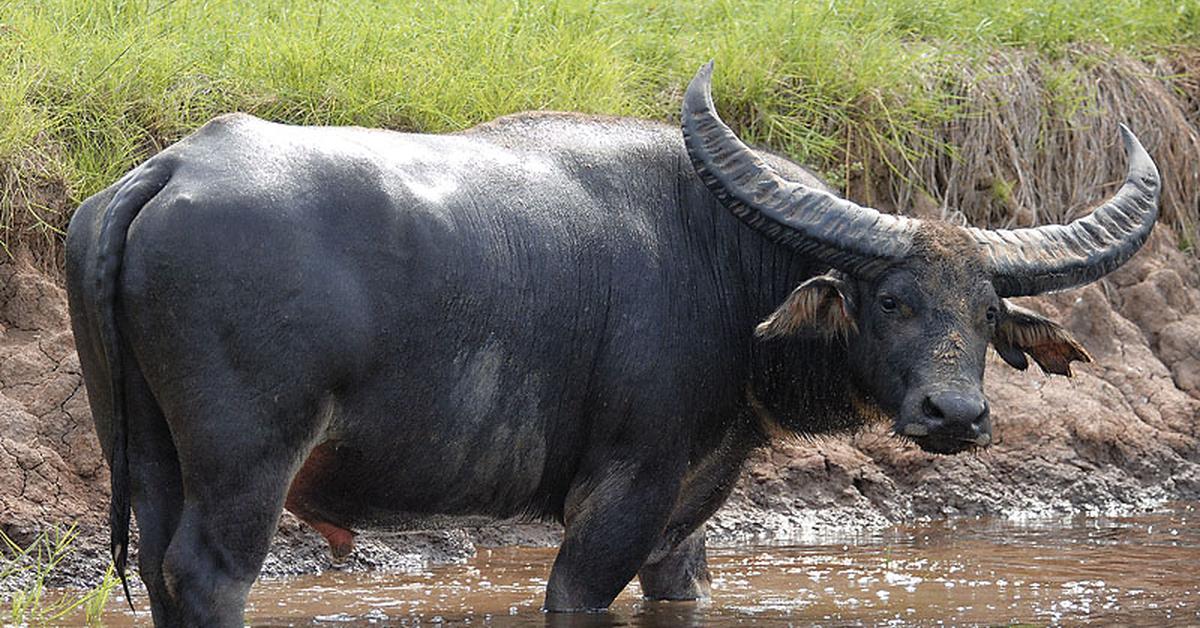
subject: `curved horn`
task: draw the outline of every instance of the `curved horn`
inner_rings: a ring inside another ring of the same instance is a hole
[[[731,129],[718,117],[711,96],[711,77],[713,64],[711,60],[702,67],[690,83],[683,100],[682,126],[685,143],[695,169],[710,191],[736,216],[765,235],[853,275],[868,277],[903,257],[910,250],[918,222],[912,219],[884,214],[872,209],[862,207],[824,191],[782,178],[764,160],[737,138]]]
[[[983,245],[988,256],[997,295],[1004,297],[1030,295],[1076,287],[1093,281],[1116,269],[1136,253],[1147,239],[1158,215],[1161,186],[1160,175],[1153,161],[1135,135],[1123,123],[1120,127],[1128,161],[1125,183],[1112,198],[1087,215],[1065,225],[1055,225],[1013,230],[969,229],[976,241]]]

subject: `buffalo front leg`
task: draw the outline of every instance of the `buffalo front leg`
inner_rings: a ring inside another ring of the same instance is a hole
[[[711,589],[711,579],[707,565],[705,542],[705,530],[702,526],[656,562],[644,564],[637,574],[645,597],[652,600],[692,600],[709,598]]]
[[[677,477],[661,465],[642,468],[611,464],[575,483],[567,497],[565,535],[550,576],[544,608],[552,613],[605,610],[625,586],[630,582],[655,546],[669,515],[679,484]]]

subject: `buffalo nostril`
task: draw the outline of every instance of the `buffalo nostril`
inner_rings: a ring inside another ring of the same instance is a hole
[[[923,405],[923,410],[927,416],[944,420],[951,423],[962,424],[979,425],[987,415],[988,411],[986,402],[981,395],[956,391],[942,391],[927,396]]]
[[[944,413],[933,400],[931,396],[926,396],[922,404],[922,411],[928,417],[940,419],[944,418]]]
[[[974,418],[973,423],[976,427],[980,427],[987,423],[990,415],[990,408],[985,400],[982,405],[982,409],[976,417]]]

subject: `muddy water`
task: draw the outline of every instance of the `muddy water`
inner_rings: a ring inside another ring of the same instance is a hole
[[[259,583],[253,591],[246,619],[253,625],[427,625],[433,623],[536,626],[656,626],[926,624],[1200,625],[1200,504],[1177,504],[1163,511],[1134,517],[1088,517],[1027,521],[969,519],[900,526],[870,535],[826,539],[809,545],[712,548],[713,597],[704,603],[653,603],[642,601],[635,582],[622,593],[610,613],[581,617],[543,615],[539,609],[554,550],[522,548],[482,549],[470,562],[397,575],[335,573]],[[129,623],[114,602],[109,624]]]

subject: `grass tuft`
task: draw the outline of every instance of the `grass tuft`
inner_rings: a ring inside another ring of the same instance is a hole
[[[119,583],[111,563],[97,587],[86,591],[54,592],[48,586],[60,565],[72,555],[78,534],[74,525],[64,529],[56,527],[44,531],[23,548],[0,530],[0,562],[0,583],[18,582],[21,586],[9,594],[7,618],[8,624],[21,626],[30,625],[59,625],[68,620],[78,620],[81,613],[87,626],[100,625],[103,612],[109,598]]]

